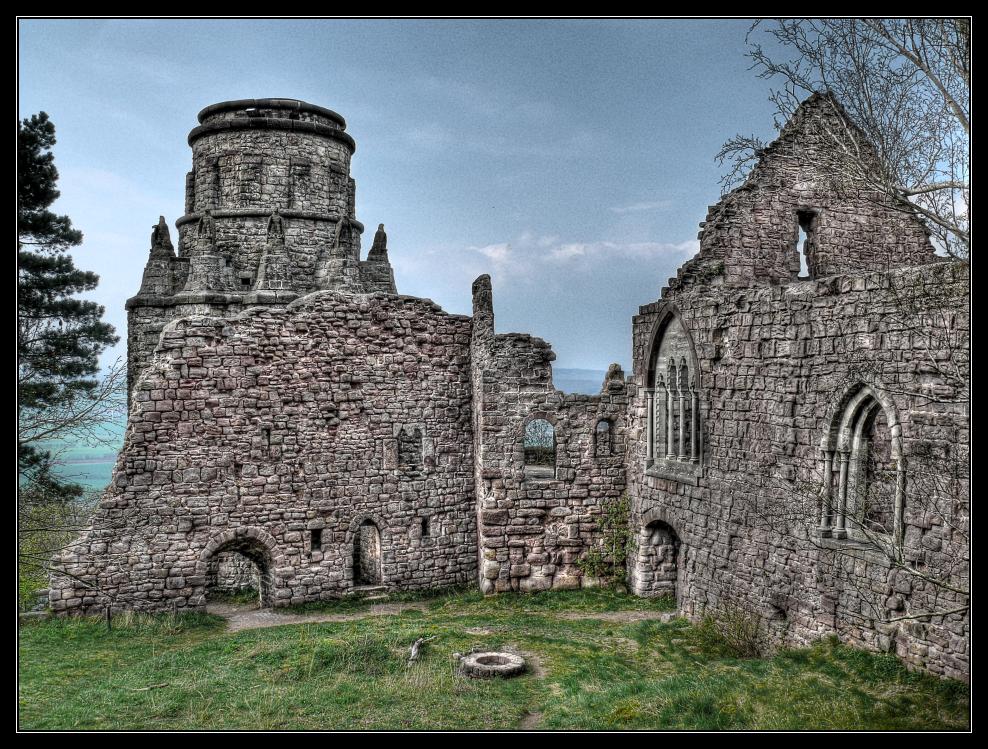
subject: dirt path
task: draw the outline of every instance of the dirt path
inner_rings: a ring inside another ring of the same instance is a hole
[[[656,620],[666,624],[681,616],[676,612],[642,611],[613,611],[611,612],[562,612],[555,615],[562,619],[575,620],[592,619],[613,622],[624,623],[651,620]]]
[[[302,614],[280,613],[273,610],[226,603],[209,604],[206,611],[228,619],[228,631],[235,632],[243,630],[296,624],[352,621],[373,616],[397,615],[407,610],[425,611],[429,605],[424,602],[386,603],[374,604],[358,612],[344,614],[322,613]],[[550,614],[561,619],[574,620],[592,619],[623,623],[650,620],[668,622],[678,617],[675,612],[629,611],[597,612],[558,612]],[[472,634],[488,634],[493,631],[485,628],[475,628],[466,630]]]
[[[222,603],[207,605],[207,612],[226,618],[228,622],[228,631],[235,632],[250,629],[271,627],[296,624],[351,621],[373,616],[397,615],[406,610],[426,610],[427,603],[390,603],[374,604],[361,611],[349,614],[318,613],[304,614],[277,613],[271,609],[252,608]]]
[[[518,726],[518,730],[536,730],[542,718],[542,713],[538,711],[534,711],[525,713]]]

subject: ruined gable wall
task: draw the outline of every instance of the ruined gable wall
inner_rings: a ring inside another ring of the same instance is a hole
[[[928,264],[936,259],[927,234],[917,217],[894,207],[882,193],[868,186],[861,173],[879,173],[878,160],[833,99],[817,94],[805,101],[777,138],[758,155],[758,160],[744,184],[710,208],[700,234],[700,253],[683,267],[669,286],[675,288],[717,280],[730,286],[748,286],[758,282],[785,282],[798,278],[800,269],[798,249],[800,215],[812,218],[806,255],[811,278]],[[843,154],[844,147],[861,149],[863,166],[849,162]],[[849,132],[860,138],[854,146],[847,145]]]
[[[880,622],[927,611],[949,611],[966,603],[966,597],[929,584],[903,570],[892,569],[882,556],[835,540],[813,540],[799,535],[814,525],[822,470],[821,442],[835,414],[835,403],[853,382],[864,381],[885,389],[900,418],[907,470],[904,520],[905,564],[938,575],[954,563],[952,585],[967,587],[967,539],[969,416],[966,393],[961,387],[969,362],[968,276],[966,264],[943,263],[919,268],[752,289],[693,288],[644,307],[634,321],[634,394],[629,407],[628,487],[633,501],[633,521],[641,525],[657,518],[669,523],[681,540],[678,602],[692,616],[729,604],[758,614],[774,639],[799,644],[836,632],[844,642],[896,653],[912,665],[962,679],[969,674],[968,616],[962,612],[941,618]],[[668,304],[674,304],[694,342],[698,358],[706,444],[703,475],[695,485],[645,474],[645,380],[656,322]],[[951,500],[934,505],[928,498],[937,492]],[[937,508],[955,512],[948,525]]]
[[[55,577],[50,598],[55,611],[92,611],[107,603],[120,607],[155,610],[202,605],[205,581],[204,560],[235,543],[260,558],[270,579],[270,604],[288,604],[345,594],[353,590],[353,551],[356,528],[365,517],[374,520],[381,532],[383,584],[390,588],[415,589],[472,582],[477,575],[469,354],[470,318],[448,315],[428,300],[390,296],[353,297],[323,291],[293,303],[287,310],[255,308],[234,319],[197,318],[178,320],[166,328],[153,362],[136,384],[127,436],[109,489],[75,556],[65,559],[68,574]],[[421,434],[420,465],[399,462],[400,429]],[[312,531],[321,531],[321,549],[311,548]],[[429,537],[422,538],[422,518],[429,516]]]
[[[477,445],[477,495],[481,588],[485,593],[581,587],[584,578],[576,563],[599,536],[598,520],[602,502],[619,498],[624,492],[624,441],[627,394],[622,371],[612,371],[598,396],[564,394],[552,386],[551,363],[556,357],[544,340],[521,334],[495,334],[489,277],[483,276],[474,285],[474,316],[473,371],[475,395],[474,414]],[[546,419],[555,426],[556,458],[554,473],[541,477],[526,474],[524,447],[525,423],[534,418]],[[600,456],[595,449],[595,430],[601,418],[610,421],[611,453]]]

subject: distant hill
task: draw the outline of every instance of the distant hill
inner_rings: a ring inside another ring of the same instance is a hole
[[[556,389],[569,393],[576,393],[594,395],[599,393],[606,374],[605,370],[570,368],[559,368],[553,367],[553,383]]]

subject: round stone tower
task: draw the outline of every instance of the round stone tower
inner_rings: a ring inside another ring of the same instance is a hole
[[[350,176],[350,161],[355,149],[355,142],[345,131],[345,119],[331,110],[295,99],[269,98],[221,102],[204,108],[187,139],[194,154],[185,187],[185,214],[176,223],[179,233],[176,255],[164,217],[153,228],[150,253],[139,292],[128,301],[129,380],[131,384],[150,361],[161,331],[169,320],[192,315],[233,316],[247,306],[268,305],[283,306],[299,296],[322,289],[350,293],[396,293],[383,224],[365,261],[360,259],[360,239],[364,226],[355,219],[355,182]]]
[[[186,177],[186,215],[179,219],[179,255],[191,260],[184,291],[248,292],[256,288],[269,238],[272,214],[278,211],[289,277],[280,283],[299,293],[320,289],[360,291],[359,264],[361,225],[355,218],[355,184],[349,172],[355,142],[345,131],[345,118],[328,109],[293,99],[252,99],[223,102],[206,107],[198,115],[199,124],[187,137],[193,152],[193,167]],[[207,232],[201,224],[212,219]]]

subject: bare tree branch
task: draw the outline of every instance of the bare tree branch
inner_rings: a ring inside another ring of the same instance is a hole
[[[749,56],[757,76],[779,83],[769,94],[776,109],[776,126],[789,119],[808,94],[826,91],[838,101],[849,118],[845,126],[830,133],[832,143],[844,161],[831,175],[835,188],[851,191],[874,189],[901,210],[917,214],[926,224],[937,247],[949,257],[967,258],[970,246],[970,22],[964,18],[916,19],[784,19],[755,22],[748,33]],[[728,141],[716,156],[718,163],[729,165],[722,182],[725,192],[743,181],[757,158],[754,136],[738,136]],[[763,34],[772,41],[770,48],[757,41]],[[867,156],[873,146],[880,168]]]

